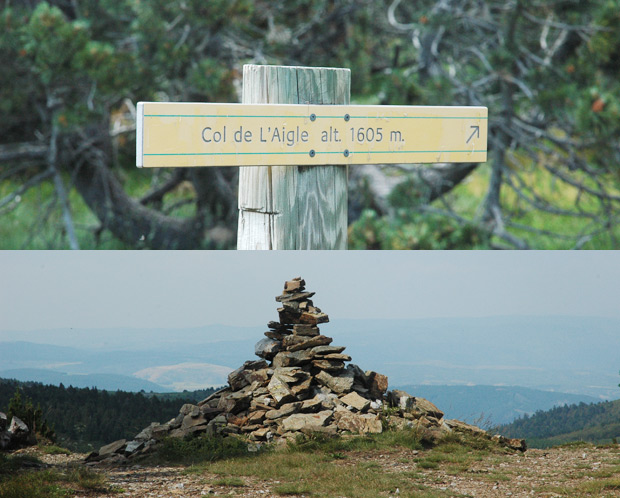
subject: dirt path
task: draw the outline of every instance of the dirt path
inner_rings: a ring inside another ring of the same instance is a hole
[[[412,484],[412,489],[396,489],[391,496],[468,497],[482,498],[501,497],[579,497],[583,496],[620,497],[620,447],[595,448],[591,446],[557,448],[546,450],[529,450],[524,454],[492,454],[481,455],[473,453],[469,456],[454,458],[444,454],[439,457],[431,451],[402,450],[386,452],[349,453],[344,458],[334,460],[334,465],[352,466],[361,465],[380,467],[382,472],[406,475]],[[85,494],[80,496],[149,498],[215,496],[237,496],[260,497],[283,496],[273,493],[280,482],[247,477],[226,480],[220,476],[208,473],[187,473],[183,467],[133,467],[102,469],[115,492],[108,494]],[[53,456],[37,455],[50,464],[62,466],[79,458],[75,455],[67,456],[57,455]]]

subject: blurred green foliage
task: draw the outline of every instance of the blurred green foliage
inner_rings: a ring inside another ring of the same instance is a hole
[[[243,63],[349,67],[352,71],[352,100],[357,103],[403,105],[484,105],[489,107],[489,165],[502,173],[503,189],[516,195],[501,195],[502,213],[508,232],[523,235],[520,228],[536,210],[545,218],[528,228],[540,231],[559,224],[558,215],[584,218],[589,228],[561,235],[581,241],[608,230],[608,247],[615,247],[620,174],[620,1],[498,2],[471,0],[460,2],[372,0],[171,0],[81,0],[26,1],[5,3],[0,12],[0,113],[0,147],[15,143],[48,144],[57,138],[58,162],[70,190],[83,167],[97,157],[115,172],[127,194],[134,199],[166,182],[170,173],[134,171],[135,137],[129,130],[110,135],[109,130],[132,126],[132,103],[139,101],[182,101],[233,102],[238,100]],[[445,216],[425,211],[418,184],[405,182],[388,199],[390,213],[376,209],[371,202],[354,214],[350,245],[357,248],[489,248],[497,239],[497,230],[480,217],[481,208]],[[199,172],[187,177],[196,192],[196,208],[184,210],[180,218],[195,217],[210,226],[226,225],[234,232],[234,219],[213,188],[222,182]],[[559,182],[572,187],[566,198],[574,199],[571,214],[554,212],[553,203],[530,182],[532,169],[546,170]],[[36,160],[8,161],[11,173],[0,177],[0,182],[11,180],[10,188],[28,182],[46,166],[44,154]],[[29,219],[33,209],[19,210],[19,202],[39,202],[24,195],[13,196],[0,184],[0,216],[20,212]],[[60,224],[25,222],[14,226],[29,226],[58,232]],[[149,212],[161,212],[171,203],[157,202],[147,206]],[[60,211],[52,189],[46,189],[51,208]],[[224,177],[234,195],[236,176]],[[531,247],[539,246],[533,234],[526,239]],[[101,212],[95,212],[105,229],[106,221]],[[485,191],[478,204],[490,202]],[[170,191],[172,203],[183,200]],[[133,189],[135,181],[136,176],[144,187]],[[93,200],[84,199],[91,209]]]

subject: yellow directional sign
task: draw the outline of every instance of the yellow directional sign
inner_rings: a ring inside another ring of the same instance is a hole
[[[137,127],[137,167],[236,166],[417,163],[460,162],[485,162],[487,154],[487,107],[369,106],[249,104],[168,103],[140,102],[138,106]]]

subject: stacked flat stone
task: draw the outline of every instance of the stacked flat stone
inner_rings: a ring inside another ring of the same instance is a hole
[[[184,437],[195,433],[242,436],[257,442],[290,439],[300,434],[323,433],[331,435],[347,433],[381,433],[386,426],[402,429],[414,427],[427,433],[427,438],[437,438],[446,432],[467,430],[477,434],[484,431],[457,421],[444,420],[442,412],[429,401],[397,390],[387,392],[388,378],[376,372],[363,370],[350,362],[352,358],[344,353],[345,347],[332,345],[332,338],[322,335],[318,325],[329,322],[328,316],[315,306],[312,300],[314,293],[306,291],[304,279],[297,277],[285,283],[283,293],[277,297],[279,320],[268,322],[264,338],[255,345],[255,353],[261,359],[248,361],[228,375],[229,386],[215,393],[196,405],[187,404],[182,407],[178,416],[164,424],[153,423],[128,442],[123,440],[104,446],[87,460],[115,463],[149,452],[165,437]],[[391,407],[388,416],[383,405]]]

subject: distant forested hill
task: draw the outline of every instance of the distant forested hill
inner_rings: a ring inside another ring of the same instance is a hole
[[[87,451],[118,439],[131,438],[152,422],[164,422],[176,416],[184,403],[195,403],[197,399],[193,393],[175,393],[171,395],[159,395],[118,391],[112,392],[95,389],[45,385],[38,383],[26,383],[13,380],[0,379],[0,411],[6,411],[10,400],[19,387],[23,396],[31,399],[35,406],[40,405],[43,411],[44,417],[56,432],[58,443],[74,450]],[[197,393],[202,399],[215,390],[206,389]]]
[[[447,418],[454,418],[486,428],[509,423],[521,416],[529,414],[559,406],[584,402],[589,403],[599,401],[591,396],[533,389],[520,386],[500,386],[478,385],[473,386],[407,385],[400,388],[414,395],[429,399],[444,412]]]
[[[574,441],[586,441],[596,443],[606,443],[620,439],[620,400],[590,404],[582,403],[575,405],[557,407],[547,411],[540,411],[531,416],[524,416],[511,423],[498,428],[501,434],[511,437],[525,438],[530,446],[543,448]]]

